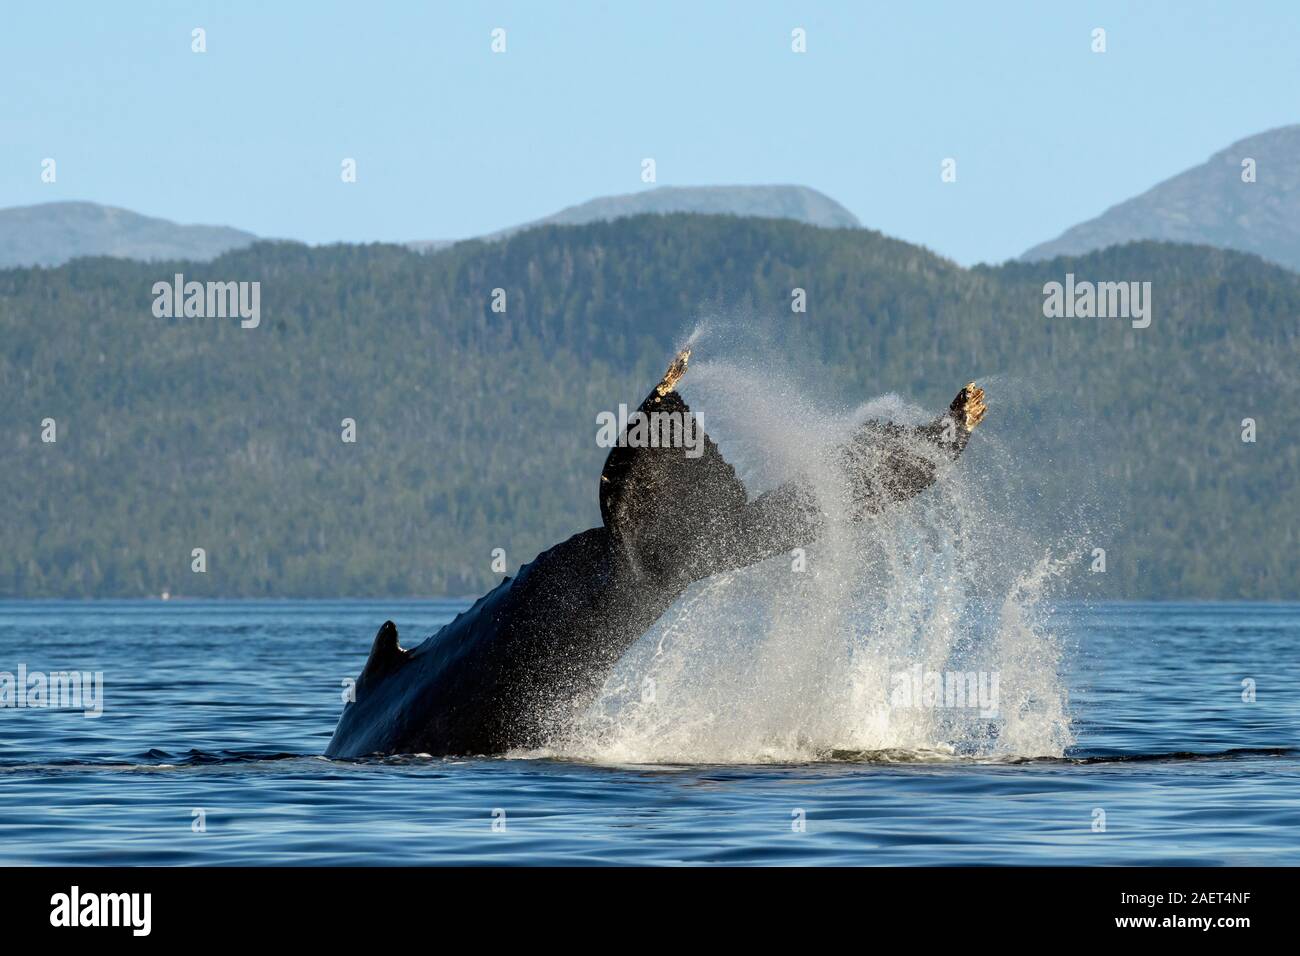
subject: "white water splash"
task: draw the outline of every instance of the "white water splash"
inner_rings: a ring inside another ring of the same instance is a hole
[[[753,494],[800,473],[811,483],[827,516],[825,533],[806,552],[806,570],[799,571],[793,554],[695,584],[620,662],[597,700],[554,748],[563,756],[615,763],[708,763],[795,762],[866,753],[889,760],[1058,756],[1072,743],[1064,689],[1057,675],[1061,647],[1040,604],[1048,583],[1063,567],[1012,520],[1006,484],[1024,464],[1000,447],[987,424],[977,431],[965,456],[921,496],[862,522],[851,521],[844,482],[829,453],[865,419],[914,424],[932,417],[889,395],[849,412],[833,413],[812,406],[796,388],[771,372],[715,362],[692,365],[687,398]],[[920,672],[997,675],[997,714],[959,707],[900,705],[896,690],[919,667]],[[998,394],[989,392],[990,420],[996,422]]]

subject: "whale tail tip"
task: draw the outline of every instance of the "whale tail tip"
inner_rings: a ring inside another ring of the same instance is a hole
[[[952,408],[954,412],[960,411],[964,418],[964,425],[967,432],[973,431],[983,419],[987,411],[987,407],[984,402],[985,391],[974,382],[970,382],[960,392],[952,404]]]
[[[659,399],[674,391],[677,384],[686,373],[692,349],[686,348],[680,351],[674,359],[660,382],[655,388],[655,392]]]

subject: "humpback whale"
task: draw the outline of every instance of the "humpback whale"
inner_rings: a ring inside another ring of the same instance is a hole
[[[581,532],[539,555],[418,646],[404,650],[391,620],[381,625],[325,754],[335,759],[417,752],[436,756],[486,755],[542,746],[565,718],[592,698],[621,656],[695,582],[722,572],[739,569],[813,542],[826,520],[808,483],[797,478],[752,499],[716,444],[705,433],[702,449],[618,442],[609,453],[598,483],[602,526]],[[875,420],[859,426],[834,455],[851,491],[852,516],[860,521],[925,490],[960,453],[986,412],[983,390],[972,383],[962,388],[947,410],[926,425],[910,427]],[[684,349],[640,406],[639,412],[692,415],[677,389],[691,354]]]

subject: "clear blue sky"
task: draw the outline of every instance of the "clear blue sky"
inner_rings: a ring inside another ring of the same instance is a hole
[[[0,207],[63,199],[93,200],[184,222],[224,223],[265,235],[320,242],[464,237],[524,221],[595,196],[641,190],[640,161],[656,158],[659,184],[803,183],[828,193],[873,228],[926,245],[963,263],[1004,260],[1252,133],[1300,120],[1300,5],[1295,2],[972,3],[534,2],[50,2],[6,3],[0,26]],[[956,184],[941,183],[938,165],[946,156],[958,159]],[[790,52],[792,28],[807,29],[808,53]],[[358,161],[358,183],[339,181],[344,156]],[[57,159],[58,183],[41,184],[40,162]],[[1106,28],[1108,53],[1090,52],[1090,31]],[[507,29],[507,53],[490,52],[492,28]],[[207,30],[207,54],[191,53],[191,29]]]

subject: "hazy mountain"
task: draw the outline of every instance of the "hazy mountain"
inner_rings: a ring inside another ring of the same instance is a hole
[[[685,187],[665,186],[634,193],[596,198],[561,210],[547,217],[478,237],[487,240],[501,239],[521,231],[544,225],[577,225],[638,215],[678,213],[725,214],[750,217],[787,219],[827,228],[861,228],[859,220],[839,203],[811,188],[795,185],[752,185],[748,186],[705,186]],[[430,240],[406,243],[411,248],[428,251],[444,248],[458,240]]]
[[[259,238],[250,233],[225,226],[184,225],[114,207],[85,202],[56,202],[0,210],[0,268],[37,265],[54,266],[78,257],[103,255],[146,261],[168,259],[208,261],[223,253],[250,245]],[[548,224],[581,224],[643,214],[685,212],[788,219],[828,228],[861,228],[855,216],[828,196],[807,187],[790,185],[758,186],[662,187],[630,194],[597,198],[562,210],[548,217],[478,237],[495,241],[525,230]],[[409,248],[424,252],[445,248],[461,240],[430,240],[405,243]]]
[[[1115,246],[1067,261],[962,268],[926,250],[866,229],[821,229],[790,221],[674,214],[530,230],[496,243],[464,243],[430,256],[385,244],[318,246],[262,242],[203,264],[84,258],[55,269],[0,270],[0,504],[0,596],[354,596],[476,594],[501,577],[489,566],[493,549],[505,548],[509,570],[570,534],[599,523],[596,414],[642,398],[690,330],[703,327],[683,390],[705,417],[714,438],[748,481],[755,461],[708,395],[752,396],[766,423],[787,376],[819,403],[843,409],[893,390],[926,409],[942,408],[961,384],[976,379],[988,388],[989,417],[961,465],[973,498],[1014,519],[1000,522],[989,574],[1052,556],[1076,558],[1063,572],[1075,587],[1118,597],[1300,598],[1299,445],[1291,433],[1300,356],[1300,274],[1234,251],[1149,241]],[[1081,279],[1141,276],[1155,288],[1151,326],[1135,330],[1127,319],[1045,319],[1043,287],[1069,270]],[[245,330],[236,319],[154,317],[151,286],[181,269],[191,281],[260,281],[261,325]],[[191,549],[206,548],[208,573],[191,572]],[[791,289],[807,290],[807,313],[791,312]],[[1094,548],[1106,549],[1106,573],[1093,572]],[[507,312],[493,312],[493,288],[505,290]],[[356,443],[341,440],[344,419],[355,421]],[[1258,424],[1257,441],[1243,441],[1244,420]],[[47,418],[57,424],[57,442],[43,437]]]
[[[1029,249],[1021,259],[1039,260],[1065,254],[1076,254],[1134,240],[1151,239],[1200,244],[1249,252],[1294,269],[1300,269],[1300,125],[1289,125],[1244,139],[1215,154],[1206,162],[1164,181],[1142,194],[1110,208],[1096,218],[1070,228],[1059,237]],[[1256,182],[1243,182],[1243,160],[1254,159]]]
[[[141,260],[178,259],[209,260],[227,251],[249,245],[257,239],[253,234],[224,226],[184,225],[118,208],[87,202],[68,201],[0,209],[0,268],[37,265],[50,266],[58,265],[77,257],[102,255]]]

